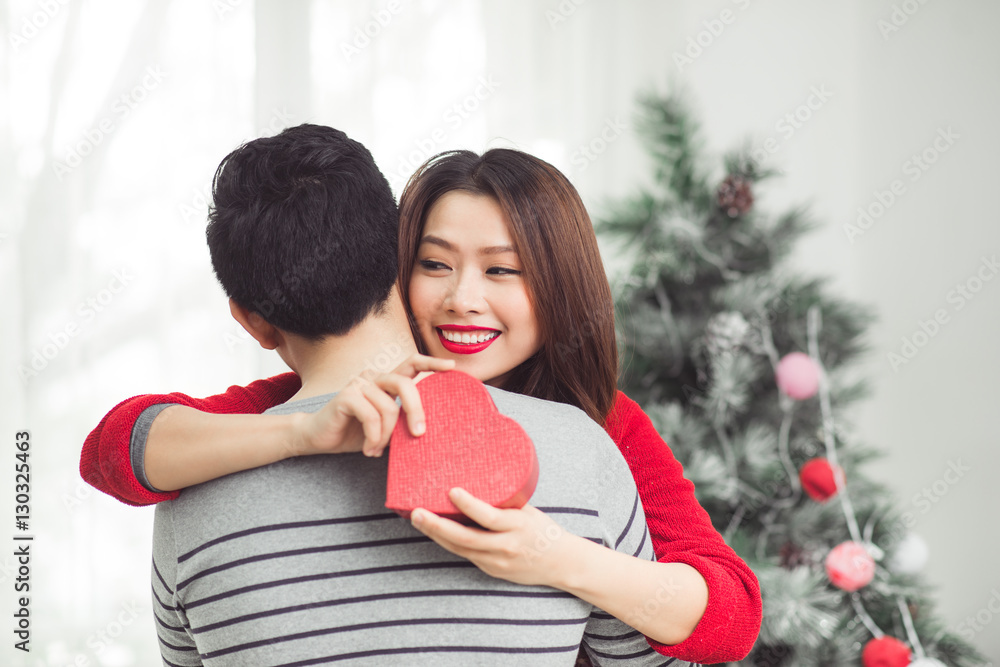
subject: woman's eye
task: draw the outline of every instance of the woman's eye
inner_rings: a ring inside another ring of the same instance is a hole
[[[520,275],[521,271],[515,269],[503,267],[491,267],[485,272],[489,275]]]
[[[432,260],[419,260],[420,266],[427,270],[433,271],[438,270],[447,269],[448,267],[444,264],[440,262]]]

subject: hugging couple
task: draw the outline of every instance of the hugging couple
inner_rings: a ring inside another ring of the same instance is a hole
[[[677,665],[738,660],[749,652],[760,628],[761,604],[757,578],[716,532],[672,453],[638,405],[616,389],[618,366],[612,298],[589,216],[574,186],[554,166],[518,150],[448,151],[429,159],[408,181],[398,204],[367,148],[334,128],[305,124],[244,144],[225,157],[215,174],[207,235],[214,271],[228,296],[231,314],[263,348],[275,350],[293,371],[201,400],[178,394],[136,396],[117,405],[85,440],[80,473],[90,484],[128,504],[156,506],[151,579],[156,626],[164,665],[572,665],[582,651],[595,664]],[[522,426],[535,445],[539,466],[537,489],[523,509],[497,509],[457,487],[449,498],[473,522],[457,522],[418,508],[407,520],[385,508],[387,444],[399,418],[416,438],[427,429],[416,384],[425,373],[455,369],[482,381],[499,411]],[[392,372],[367,374],[376,358]]]

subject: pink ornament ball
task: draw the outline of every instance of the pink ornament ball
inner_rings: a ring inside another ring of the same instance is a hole
[[[816,394],[819,384],[820,370],[817,364],[807,355],[801,352],[792,352],[781,359],[777,365],[775,373],[777,385],[783,393],[796,400],[804,400],[810,398]]]
[[[833,548],[827,556],[824,563],[828,577],[834,586],[848,592],[854,592],[870,583],[874,577],[875,569],[875,561],[862,544],[851,541],[846,541]]]
[[[905,667],[911,664],[911,651],[904,643],[894,637],[885,636],[870,640],[865,646],[862,653],[862,662],[865,667]]]
[[[800,481],[805,492],[814,500],[822,504],[837,494],[837,481],[842,486],[846,483],[843,471],[838,465],[835,469],[826,458],[819,457],[809,461],[799,470]]]

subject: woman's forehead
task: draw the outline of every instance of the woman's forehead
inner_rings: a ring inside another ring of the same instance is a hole
[[[455,250],[473,248],[485,254],[495,254],[515,251],[507,222],[498,203],[490,197],[455,191],[442,196],[430,210],[421,238],[421,244],[429,243],[447,250]]]

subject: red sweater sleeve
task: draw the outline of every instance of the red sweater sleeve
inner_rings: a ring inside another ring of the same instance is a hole
[[[176,498],[180,491],[157,493],[149,491],[135,478],[130,459],[130,444],[133,427],[140,414],[151,405],[167,403],[185,405],[206,412],[219,414],[260,413],[269,408],[287,401],[301,386],[300,378],[295,373],[286,373],[268,379],[258,380],[245,387],[232,386],[224,393],[201,399],[194,399],[182,393],[141,395],[125,400],[113,408],[87,437],[81,453],[80,474],[84,480],[99,490],[127,504],[137,506],[148,505]]]
[[[645,512],[655,551],[660,562],[685,563],[695,568],[706,579],[709,595],[706,611],[690,637],[680,644],[669,646],[650,640],[650,644],[658,653],[697,663],[713,663],[742,660],[749,653],[758,636],[762,615],[759,585],[755,575],[741,558],[728,546],[696,499],[693,484],[683,476],[683,469],[657,431],[649,418],[635,402],[620,392],[605,424],[605,429],[621,450],[635,479]]]

